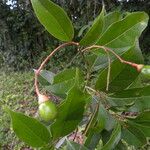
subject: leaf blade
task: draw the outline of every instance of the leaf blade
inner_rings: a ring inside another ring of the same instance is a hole
[[[104,17],[104,24],[102,32],[104,33],[110,26],[111,25],[116,22],[120,20],[121,19],[121,15],[120,12],[116,11],[115,11],[113,12],[112,12],[108,14]]]
[[[101,12],[99,16],[94,20],[94,22],[92,26],[82,39],[81,38],[80,45],[85,46],[93,44],[97,41],[100,36],[102,32],[103,26],[104,12],[105,12],[104,7],[103,7]]]
[[[119,60],[115,59],[111,64],[110,80],[109,83],[109,92],[115,92],[119,90],[117,89],[124,89],[128,87],[137,77],[139,74],[135,69],[128,65],[126,65],[120,62]],[[136,45],[131,47],[121,55],[122,58],[129,61],[137,63],[143,63],[143,58],[140,50],[139,49],[138,45]],[[97,90],[103,90],[105,91],[107,80],[107,75],[108,69],[107,66],[104,70],[100,71],[97,81],[95,86]],[[128,76],[130,71],[130,79]]]
[[[71,69],[73,68],[69,69],[66,69],[59,73],[54,76],[53,80],[53,84],[45,87],[45,89],[59,96],[64,98],[67,94],[68,91],[74,86],[76,75],[76,70],[75,68]],[[83,78],[83,73],[80,69],[78,74],[79,78],[79,83],[81,83],[82,84],[84,79]]]
[[[119,123],[115,126],[115,127],[108,142],[103,146],[101,150],[110,150],[114,148],[119,142],[121,138],[121,127]]]
[[[10,115],[11,116],[13,129],[18,137],[23,141],[29,145],[33,147],[41,147],[48,143],[49,142],[51,138],[50,137],[50,133],[46,127],[41,123],[35,119],[24,115],[25,114],[19,113],[17,113],[10,110],[8,110],[8,111]]]
[[[133,125],[137,128],[143,132],[146,137],[150,137],[150,111],[147,111],[143,112],[136,117],[137,118],[131,119],[129,117],[128,122],[129,124]]]
[[[128,144],[133,145],[136,147],[139,147],[144,145],[145,143],[146,145],[146,138],[142,131],[132,124],[131,125],[128,121],[127,128],[123,129],[122,132],[122,137]]]
[[[130,13],[132,14],[128,15],[123,19],[111,25],[111,26],[100,38],[97,42],[98,45],[104,45],[108,47],[115,48],[124,47],[132,45],[135,40],[135,38],[139,37],[142,32],[146,27],[147,26],[148,18],[149,18],[147,14],[143,12],[136,12],[134,13]],[[132,31],[132,35],[131,33]]]
[[[83,117],[84,109],[86,103],[90,98],[90,97],[87,93],[83,93],[79,88],[79,87],[75,85],[68,93],[67,97],[63,104],[62,104],[58,110],[58,116],[56,120],[51,126],[51,130],[53,138],[55,139],[59,137],[64,136],[68,134],[73,131],[80,122],[81,121]]]
[[[124,107],[127,106],[129,104],[133,103],[131,107],[127,109],[130,111],[139,112],[144,111],[149,109],[150,103],[149,99],[150,97],[150,86],[146,86],[146,87],[137,88],[122,90],[124,91],[119,91],[113,94],[107,98],[107,99],[111,106],[116,106],[114,107],[119,106],[117,107],[124,106]]]
[[[62,8],[51,1],[47,0],[31,0],[32,5],[36,15],[41,23],[46,29],[46,30],[56,38],[63,41],[71,41],[74,35],[74,30],[71,22],[69,18],[65,12]]]

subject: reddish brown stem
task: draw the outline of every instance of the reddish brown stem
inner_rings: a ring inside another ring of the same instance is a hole
[[[39,75],[41,70],[42,70],[44,66],[55,53],[56,52],[60,49],[67,46],[71,45],[75,45],[78,46],[79,44],[80,43],[72,42],[67,42],[69,43],[65,43],[59,46],[52,51],[45,59],[41,64],[39,68],[37,68],[39,69],[35,71],[35,80],[34,84],[35,88],[35,91],[37,95],[38,97],[40,93],[38,86],[38,75]]]
[[[116,56],[121,63],[127,64],[135,68],[136,68],[137,71],[140,72],[144,65],[142,64],[138,64],[131,62],[127,61],[123,59],[117,54],[112,50],[104,46],[94,45],[89,47],[88,47],[82,50],[82,52],[86,51],[90,49],[97,48],[101,48],[106,51],[113,53],[112,54]]]
[[[106,49],[117,57],[121,63],[127,64],[135,68],[136,68],[137,71],[140,72],[142,67],[144,66],[142,64],[138,64],[131,62],[127,61],[123,59],[112,50],[108,48],[106,48]]]

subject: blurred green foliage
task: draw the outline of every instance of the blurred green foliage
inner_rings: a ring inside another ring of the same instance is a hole
[[[6,70],[28,70],[37,67],[45,56],[50,53],[50,51],[60,44],[57,40],[50,35],[41,25],[38,21],[33,11],[29,0],[8,0],[2,0],[0,4],[0,63],[0,67],[2,67]],[[73,41],[79,41],[81,37],[79,33],[83,32],[91,25],[91,21],[98,15],[102,7],[102,1],[96,0],[52,0],[58,4],[65,9],[72,20],[73,20],[75,28],[75,33],[77,38]],[[122,11],[122,12],[127,11],[131,12],[140,10],[141,11],[145,11],[150,15],[150,4],[149,0],[110,0],[104,0],[104,3],[108,12],[116,9]],[[74,49],[67,49],[62,52],[56,54],[51,63],[48,67],[56,67],[60,66],[62,67],[70,61],[72,56],[78,52]],[[147,56],[150,49],[150,29],[150,24],[142,35],[140,39],[140,45],[143,51]],[[147,62],[149,62],[148,57],[145,57]]]

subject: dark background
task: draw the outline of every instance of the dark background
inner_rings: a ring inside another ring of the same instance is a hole
[[[9,0],[10,2],[9,4],[7,0],[0,0],[0,67],[7,71],[12,70],[16,71],[20,70],[24,71],[25,70],[29,70],[36,67],[40,63],[42,58],[46,56],[51,50],[59,44],[59,41],[52,37],[41,25],[37,19],[32,9],[31,4],[29,0]],[[70,17],[73,21],[75,27],[75,31],[76,35],[78,35],[79,30],[85,25],[94,19],[99,13],[102,7],[102,0],[54,0],[52,1],[58,4],[65,9]],[[105,4],[107,12],[115,10],[119,10],[123,13],[126,11],[132,12],[135,11],[146,11],[150,16],[150,0],[104,0],[103,3]],[[144,55],[146,63],[150,63],[150,22],[148,26],[140,38],[140,46]],[[57,67],[70,60],[70,56],[71,56],[76,52],[74,50],[67,49],[62,52],[56,55],[52,60],[51,66]],[[77,41],[81,38],[77,36],[76,40]]]

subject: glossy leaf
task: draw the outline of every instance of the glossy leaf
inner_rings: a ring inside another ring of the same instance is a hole
[[[43,147],[38,150],[54,150],[54,146],[45,146],[47,147]]]
[[[90,22],[86,25],[85,25],[79,30],[78,37],[81,37],[86,30],[90,28],[93,22]]]
[[[89,69],[92,71],[90,72],[95,71],[102,71],[103,69],[108,67],[108,58],[106,52],[105,52],[101,49],[97,50],[94,50],[90,51],[90,54],[87,54],[85,58],[89,65]],[[121,55],[128,50],[130,50],[128,49],[132,47],[126,47],[121,50],[123,51],[116,50],[118,51],[114,51],[119,55]],[[112,62],[117,58],[115,57],[111,55],[110,54],[110,58]]]
[[[74,69],[66,69],[59,73],[54,77],[54,81],[53,84],[61,83],[62,82],[73,79],[74,78],[75,78],[76,73],[76,69],[72,68]]]
[[[142,113],[134,119],[131,119],[127,122],[130,124],[131,124],[142,131],[146,137],[150,137],[150,111],[146,111]]]
[[[109,26],[118,21],[121,19],[121,15],[120,12],[116,11],[112,12],[108,14],[104,17],[104,23],[102,32],[104,33],[108,28]]]
[[[51,130],[53,138],[56,139],[56,138],[64,136],[70,133],[75,129],[82,119],[83,118],[84,108],[87,101],[89,101],[90,97],[91,96],[86,93],[83,93],[76,84],[68,93],[67,97],[63,104],[59,107],[58,111],[58,115],[56,120],[51,126]]]
[[[46,70],[43,70],[40,72],[40,76],[39,80],[42,85],[49,85],[53,83],[54,78],[55,74],[52,72]]]
[[[105,129],[108,131],[112,130],[114,127],[116,123],[116,121],[109,113],[102,105],[99,107],[98,118],[97,127],[99,130],[104,128]]]
[[[102,29],[103,29],[104,15],[104,7],[103,7],[101,12],[99,16],[95,19],[92,26],[82,39],[80,42],[80,45],[85,46],[93,44],[98,40],[101,35]]]
[[[46,87],[45,88],[49,91],[59,96],[64,97],[65,97],[67,93],[74,85],[76,73],[76,69],[65,69],[65,70],[61,72],[56,75],[55,76],[53,79],[53,84]],[[82,71],[79,71],[79,81],[81,84],[84,80],[83,79],[83,75]]]
[[[101,104],[98,109],[98,111],[96,115],[95,114],[95,118],[92,123],[90,127],[89,128],[88,134],[87,137],[85,144],[90,150],[94,150],[98,143],[99,143],[101,136],[101,130],[102,132],[105,128],[108,131],[112,130],[114,127],[116,122],[115,120],[107,111]]]
[[[117,59],[118,60],[113,61],[111,64],[110,80],[109,87],[109,92],[113,92],[127,88],[137,77],[139,74],[134,68],[128,65],[126,65],[122,63]],[[133,46],[127,51],[122,54],[124,55],[121,55],[122,58],[129,61],[137,63],[143,63],[143,58],[141,52],[137,46]],[[106,67],[104,70],[100,71],[98,78],[96,82],[96,86],[95,86],[97,90],[103,90],[105,91],[107,83],[107,74],[108,70]]]
[[[71,41],[74,35],[74,30],[71,22],[65,11],[62,8],[51,1],[49,0],[31,0],[32,5],[34,10],[37,17],[41,23],[46,29],[46,30],[56,38],[63,41]]]
[[[119,142],[121,138],[121,128],[120,124],[117,124],[114,129],[108,142],[103,146],[101,150],[110,150],[114,149],[114,148]]]
[[[117,92],[113,94],[109,97],[107,99],[111,105],[112,106],[125,106],[129,104],[133,103],[133,106],[132,104],[129,110],[136,112],[141,111],[145,111],[143,110],[149,109],[150,103],[149,98],[150,100],[150,86],[145,86],[147,87],[137,88],[129,89]]]
[[[91,50],[91,54],[86,56],[86,60],[87,60],[89,65],[89,69],[92,71],[96,71],[101,69],[105,67],[107,67],[107,57],[104,52],[99,50],[98,55],[96,50],[96,53],[92,51]],[[102,32],[105,32],[111,24],[112,24],[120,20],[121,18],[121,14],[119,12],[115,11],[116,12],[112,12],[108,14],[104,17],[104,23]],[[124,51],[122,47],[122,52]]]
[[[97,132],[90,132],[85,142],[85,146],[89,149],[91,150],[95,150],[95,148],[98,144],[101,138],[101,136],[100,132],[95,133]]]
[[[91,116],[89,122],[88,126],[89,126],[87,131],[86,132],[86,137],[87,137],[85,142],[85,146],[91,150],[94,150],[97,144],[98,144],[101,137],[101,134],[100,134],[103,129],[104,129],[105,125],[105,123],[104,116],[100,116],[102,117],[98,120],[99,108],[99,104],[95,103],[97,104],[94,105],[93,116]],[[94,100],[97,97],[93,97]],[[98,126],[97,124],[98,122]]]
[[[135,38],[139,37],[143,30],[146,28],[148,20],[148,15],[146,13],[142,12],[136,12],[128,15],[123,19],[111,25],[107,31],[103,34],[97,42],[97,45],[104,45],[108,47],[114,48],[118,48],[123,47],[130,46],[134,43],[135,39]]]
[[[125,127],[122,131],[122,138],[130,145],[134,145],[136,147],[140,147],[144,145],[145,143],[146,145],[146,138],[142,131],[140,129],[136,128],[136,126],[129,124],[128,124],[126,129]]]
[[[149,98],[150,94],[150,86],[145,86],[147,87],[137,88],[129,89],[114,93],[115,94],[111,95],[111,97],[118,98],[120,98],[120,100],[123,98],[133,98],[133,99],[137,98],[141,98],[143,96],[144,97],[148,96]]]
[[[51,139],[49,130],[41,123],[37,120],[33,118],[24,115],[24,114],[11,111],[10,109],[9,112],[9,113],[11,117],[12,121],[12,126],[14,131],[19,138],[27,144],[33,147],[41,147],[49,143]]]
[[[150,123],[150,111],[146,111],[142,113],[135,118],[134,121],[138,123]],[[150,86],[149,87],[150,89]],[[149,95],[150,95],[150,94],[149,93]]]
[[[115,150],[127,150],[127,147],[121,140],[114,149]]]

